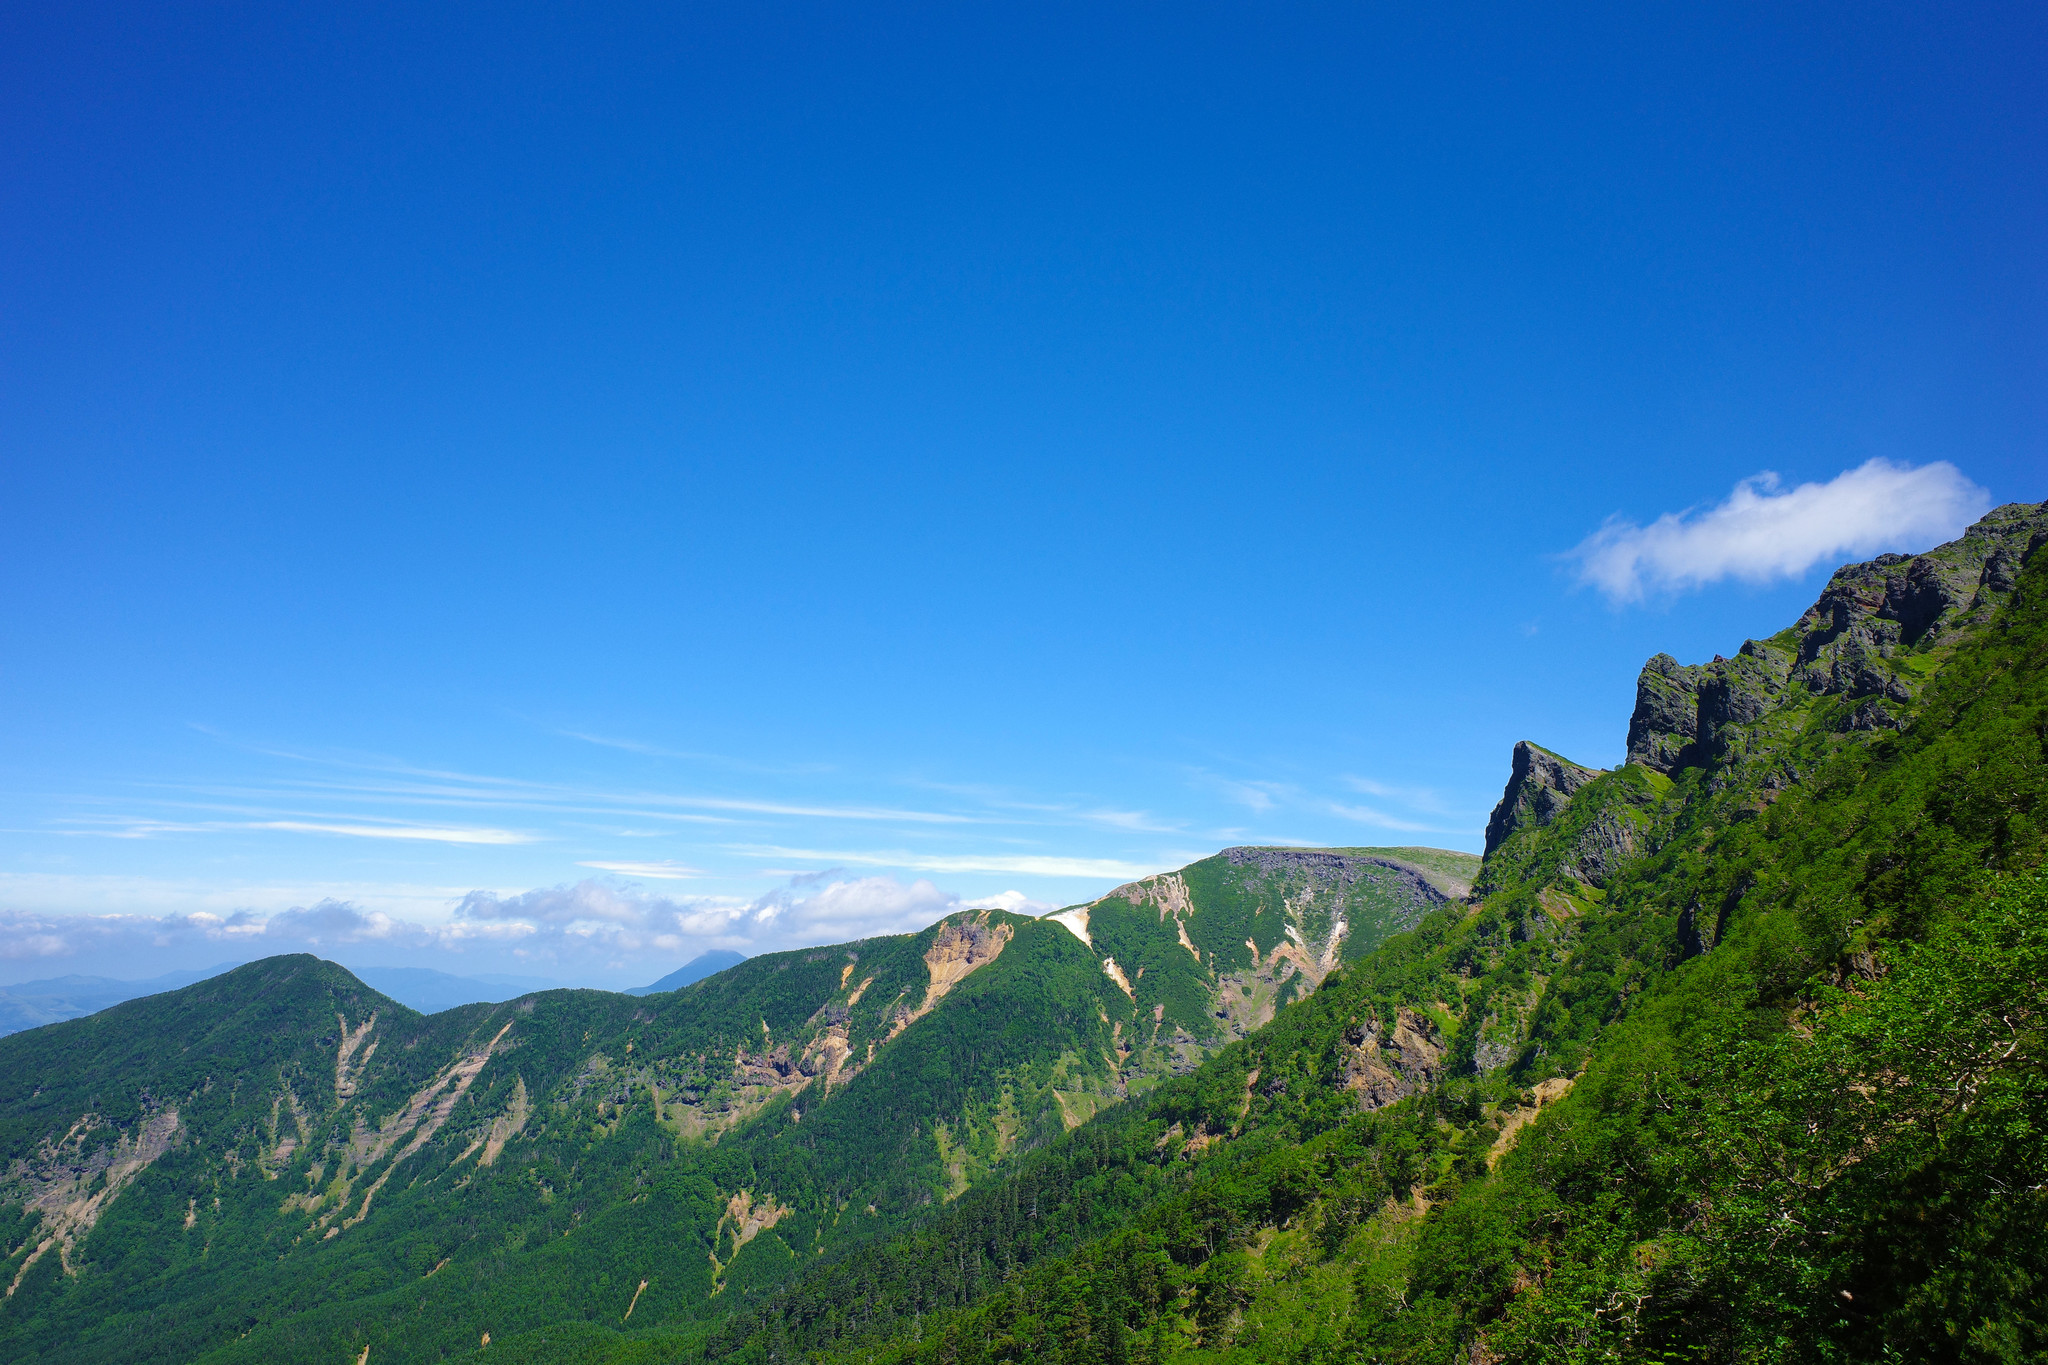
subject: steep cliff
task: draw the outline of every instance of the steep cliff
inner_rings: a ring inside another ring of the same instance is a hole
[[[1688,666],[1660,653],[1643,668],[1627,735],[1628,761],[1665,774],[1728,759],[1741,731],[1795,698],[1836,697],[1860,704],[1841,712],[1841,727],[1858,730],[1895,728],[1949,648],[1972,629],[1988,622],[2015,588],[2019,566],[2048,536],[2048,514],[2041,505],[2011,504],[1995,509],[1954,541],[1915,557],[1890,554],[1839,569],[1813,606],[1793,626],[1767,639],[1746,641],[1736,656]]]
[[[1566,809],[1573,793],[1605,771],[1580,766],[1526,740],[1517,743],[1512,751],[1510,775],[1505,793],[1491,814],[1486,831],[1485,852],[1490,856],[1516,831],[1529,826],[1542,827],[1552,824]]]

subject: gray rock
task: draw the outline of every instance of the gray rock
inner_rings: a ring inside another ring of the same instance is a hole
[[[1658,653],[1647,662],[1639,676],[1636,703],[1627,735],[1627,760],[1664,772],[1682,765],[1683,757],[1697,736],[1699,684],[1703,668],[1681,665],[1668,653]]]
[[[2001,598],[2015,589],[2019,566],[2048,539],[2048,504],[2010,504],[1993,510],[1956,540],[1917,556],[1887,554],[1839,569],[1794,629],[1794,643],[1749,641],[1735,658],[1688,666],[1663,653],[1651,658],[1641,672],[1627,740],[1628,761],[1662,772],[1717,763],[1731,754],[1740,730],[1782,705],[1791,681],[1815,694],[1876,701],[1855,711],[1852,729],[1896,728],[1903,723],[1893,708],[1913,701],[1919,676],[1895,662],[1900,653],[1943,639],[1954,631],[1989,620]]]
[[[1485,852],[1488,857],[1515,831],[1530,825],[1541,827],[1553,823],[1566,809],[1573,793],[1605,771],[1583,767],[1523,740],[1514,747],[1510,776],[1504,795],[1491,814],[1486,834]]]
[[[1578,837],[1572,850],[1572,864],[1579,879],[1596,887],[1605,887],[1612,876],[1636,854],[1638,846],[1638,827],[1619,811],[1610,809],[1601,813]]]
[[[1852,731],[1868,732],[1883,729],[1903,729],[1903,722],[1877,698],[1873,697],[1865,701],[1848,719],[1847,728]]]

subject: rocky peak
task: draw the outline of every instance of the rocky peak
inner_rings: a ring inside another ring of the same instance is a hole
[[[1493,811],[1486,832],[1485,852],[1488,857],[1515,831],[1530,825],[1547,826],[1563,813],[1573,793],[1605,771],[1580,766],[1525,740],[1517,743],[1513,752],[1511,773],[1504,795]]]
[[[1912,701],[1920,676],[1895,662],[1900,653],[1937,644],[1958,631],[1986,622],[2015,586],[2020,565],[2048,539],[2048,504],[2009,504],[1993,510],[1956,540],[1917,556],[1887,554],[1839,569],[1797,625],[1768,640],[1746,642],[1735,658],[1683,666],[1667,653],[1652,657],[1641,672],[1627,739],[1627,760],[1661,772],[1706,764],[1723,754],[1728,728],[1756,720],[1781,704],[1789,686],[1796,683],[1812,694],[1868,699],[1851,720],[1859,729],[1898,725],[1892,706]]]

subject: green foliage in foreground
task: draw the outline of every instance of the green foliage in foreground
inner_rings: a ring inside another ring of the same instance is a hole
[[[1964,904],[1924,944],[1897,943],[1882,977],[1816,984],[1790,1012],[1791,1028],[1744,1030],[1729,1016],[1676,1032],[1647,1010],[1615,1039],[1635,1060],[1594,1077],[1501,1170],[1429,1220],[1404,1295],[1362,1299],[1346,1348],[1368,1358],[1443,1359],[1476,1336],[1507,1359],[1690,1359],[2035,1359],[2048,1343],[2048,1199],[2048,882],[2029,873]]]

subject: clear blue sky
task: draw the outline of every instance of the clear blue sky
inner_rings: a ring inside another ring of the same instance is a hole
[[[958,898],[1067,903],[1239,841],[1476,846],[1518,738],[1594,763],[1618,762],[1637,667],[1659,649],[1695,661],[1791,622],[1839,560],[1677,576],[1634,598],[1589,586],[1569,552],[1606,523],[1714,507],[1759,472],[1823,486],[1872,460],[1953,467],[1961,503],[2048,498],[2048,12],[2037,6],[1694,7],[738,6],[12,6],[0,33],[0,981],[99,968],[118,974],[279,950],[283,910],[329,955],[626,983],[718,943],[751,949],[927,920]],[[1940,536],[1882,508],[1842,546],[1920,550]]]

